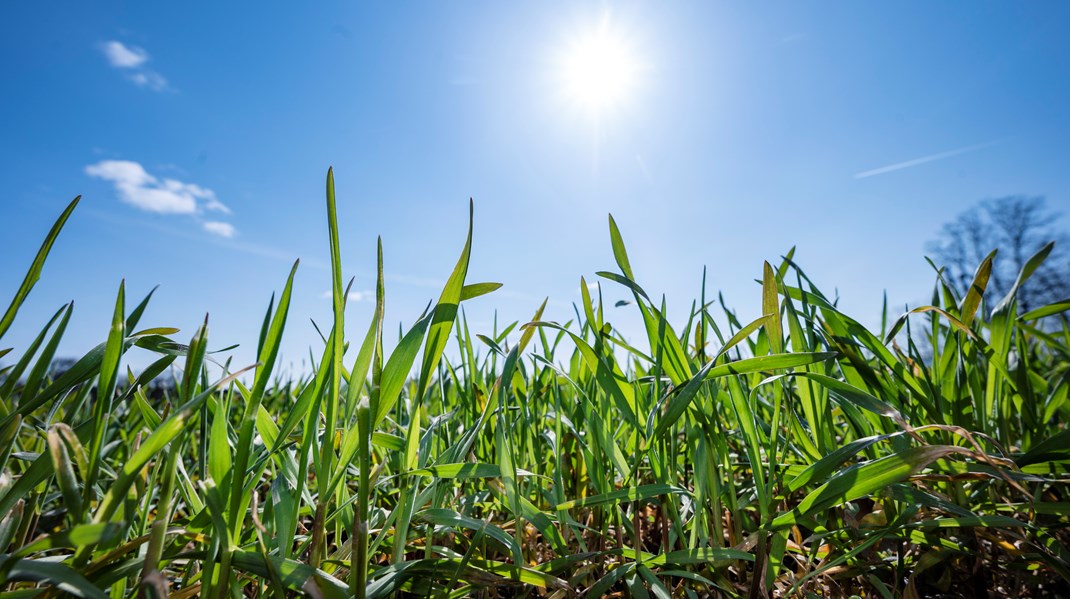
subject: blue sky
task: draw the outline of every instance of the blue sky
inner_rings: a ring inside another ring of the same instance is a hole
[[[78,356],[106,336],[115,290],[125,277],[131,302],[160,285],[143,325],[181,327],[184,340],[208,312],[213,347],[241,343],[235,361],[250,363],[263,311],[297,256],[301,258],[284,357],[296,370],[318,338],[308,319],[326,323],[329,314],[324,179],[329,164],[336,168],[344,269],[360,292],[373,289],[375,235],[382,235],[386,254],[388,321],[410,323],[448,275],[463,242],[468,197],[475,198],[475,236],[470,281],[502,281],[504,289],[467,307],[475,331],[487,331],[496,308],[502,320],[526,319],[547,295],[551,319],[568,320],[581,277],[613,268],[605,215],[612,211],[624,234],[639,282],[652,293],[667,295],[671,314],[680,320],[699,291],[701,270],[743,318],[757,316],[761,260],[775,260],[794,245],[799,263],[828,294],[838,289],[846,310],[865,322],[877,322],[883,290],[894,305],[924,302],[934,278],[922,255],[941,225],[982,198],[1021,193],[1046,195],[1054,209],[1070,207],[1070,38],[1066,3],[787,3],[763,7],[741,3],[428,3],[371,7],[357,2],[252,5],[64,2],[6,4],[0,22],[0,151],[5,229],[0,288],[13,293],[47,228],[73,195],[85,196],[4,344],[22,348],[60,305],[74,299],[75,313],[61,354]],[[563,75],[573,48],[604,26],[628,52],[629,85],[598,112],[577,104]],[[346,316],[352,332],[363,331],[372,310],[367,298],[355,298]],[[632,307],[610,313],[627,334],[638,334]],[[607,283],[607,300],[626,297]]]

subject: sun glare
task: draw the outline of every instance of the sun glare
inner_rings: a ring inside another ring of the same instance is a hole
[[[598,114],[617,108],[629,98],[636,84],[639,66],[626,39],[618,32],[612,29],[608,18],[602,20],[598,29],[576,39],[563,51],[562,62],[564,92],[570,102],[588,111]]]

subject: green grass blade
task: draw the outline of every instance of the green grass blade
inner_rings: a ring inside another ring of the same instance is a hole
[[[22,304],[40,277],[45,262],[55,241],[67,220],[81,199],[80,195],[70,202],[53,225],[37,253],[25,277],[6,311],[0,319],[0,339],[6,333]]]
[[[821,510],[872,494],[919,472],[933,462],[951,455],[969,453],[961,447],[928,445],[910,448],[857,466],[851,467],[837,474],[809,494],[793,509],[777,516],[771,523],[772,530],[778,530],[792,525],[802,518]]]
[[[469,223],[467,237],[460,256],[442,291],[433,313],[433,317],[428,329],[426,343],[424,348],[422,365],[420,370],[416,397],[421,400],[430,382],[431,376],[438,364],[446,345],[457,314],[458,306],[461,301],[471,253],[474,205],[470,202]]]
[[[633,488],[628,488],[599,495],[568,501],[557,505],[554,509],[558,511],[582,507],[587,507],[609,503],[617,503],[623,501],[638,501],[662,495],[675,494],[688,494],[687,490],[669,484],[653,484],[649,485],[643,485]]]

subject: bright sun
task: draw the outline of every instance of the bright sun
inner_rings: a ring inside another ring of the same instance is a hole
[[[616,108],[630,97],[636,82],[639,66],[625,38],[611,28],[609,20],[604,18],[597,30],[575,40],[565,48],[562,57],[562,68],[564,91],[569,101],[593,113],[599,114]]]

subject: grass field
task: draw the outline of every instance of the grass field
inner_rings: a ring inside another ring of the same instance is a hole
[[[333,181],[328,173],[326,210],[333,281],[333,320],[313,374],[285,380],[275,370],[297,263],[267,306],[262,329],[245,339],[210,340],[207,325],[190,334],[139,321],[148,300],[128,301],[120,284],[109,337],[57,378],[49,371],[73,307],[62,306],[0,380],[0,598],[70,595],[83,597],[402,596],[564,597],[953,596],[1070,595],[1067,398],[1070,379],[1069,301],[1019,314],[1014,293],[1052,248],[1034,255],[1006,298],[984,294],[993,256],[980,265],[973,285],[962,298],[938,280],[931,304],[898,317],[887,314],[879,331],[870,331],[836,307],[789,257],[753,269],[763,286],[761,318],[745,323],[713,298],[697,298],[686,322],[669,322],[630,264],[622,233],[608,222],[616,269],[598,273],[601,284],[627,287],[645,324],[646,338],[625,340],[610,326],[597,293],[578,280],[583,297],[570,323],[546,322],[539,307],[529,320],[492,331],[469,331],[459,306],[466,300],[493,292],[499,285],[467,281],[472,227],[438,301],[384,352],[382,249],[379,255],[376,315],[360,339],[343,339],[345,299]],[[59,217],[0,324],[5,334],[78,200]],[[215,367],[207,351],[238,342],[257,343],[259,361],[249,368]],[[140,374],[125,369],[122,355],[134,345],[159,354]],[[150,382],[174,370],[180,375],[173,392],[154,394]]]

